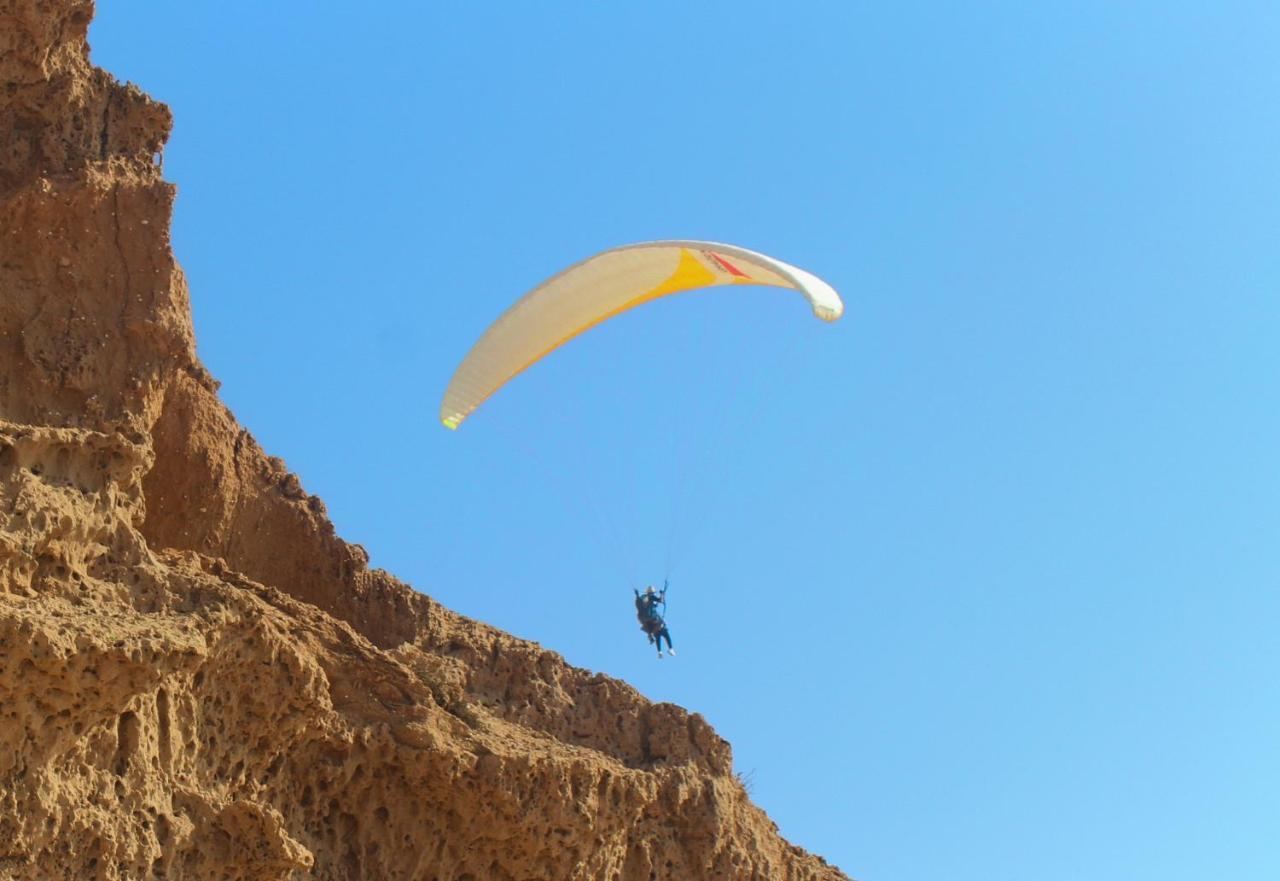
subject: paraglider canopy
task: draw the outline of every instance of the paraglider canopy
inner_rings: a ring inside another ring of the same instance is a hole
[[[460,364],[444,394],[439,418],[447,428],[456,429],[470,414],[512,378],[571,339],[609,319],[646,302],[680,292],[716,286],[740,284],[772,286],[797,291],[807,299],[816,317],[831,323],[843,314],[843,303],[833,288],[812,274],[771,257],[733,245],[691,240],[673,240],[634,244],[603,251],[555,275],[523,296],[488,328]]]

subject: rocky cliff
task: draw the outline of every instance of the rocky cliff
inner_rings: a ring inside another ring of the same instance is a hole
[[[168,241],[174,187],[163,180],[158,160],[172,122],[169,109],[89,64],[86,34],[94,6],[87,0],[0,0],[0,737],[0,879],[419,879],[425,881],[524,879],[779,879],[836,881],[845,875],[783,840],[733,776],[729,746],[697,714],[649,701],[622,682],[570,667],[556,654],[455,614],[368,564],[363,550],[336,537],[321,502],[238,425],[195,355],[187,288]]]

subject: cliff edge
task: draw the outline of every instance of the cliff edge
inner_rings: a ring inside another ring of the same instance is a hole
[[[174,188],[163,180],[159,160],[172,123],[169,109],[89,64],[86,36],[94,5],[88,0],[0,0],[0,554],[0,879],[420,879],[424,881],[727,879],[838,881],[843,873],[784,841],[734,777],[729,746],[696,714],[645,699],[626,683],[572,668],[556,654],[449,611],[380,570],[370,570],[363,550],[337,537],[320,501],[236,423],[195,354],[187,287],[168,240]]]

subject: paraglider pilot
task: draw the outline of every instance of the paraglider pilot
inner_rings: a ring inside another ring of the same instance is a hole
[[[640,626],[649,638],[650,643],[656,642],[659,659],[662,655],[662,639],[666,639],[669,654],[676,656],[660,607],[665,610],[665,596],[669,584],[664,581],[664,586],[661,592],[657,592],[652,585],[648,586],[643,594],[635,590],[635,605]]]

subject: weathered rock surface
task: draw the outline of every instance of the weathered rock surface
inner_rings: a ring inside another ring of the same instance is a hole
[[[337,538],[321,504],[279,460],[268,457],[219,401],[216,384],[195,357],[187,289],[167,239],[174,191],[157,164],[172,121],[168,109],[90,65],[85,37],[94,6],[87,0],[0,0],[0,800],[0,878],[7,879],[577,879],[842,879],[844,874],[781,839],[732,774],[730,749],[697,714],[647,701],[627,684],[570,667],[558,655],[455,614],[368,565],[364,551]]]

